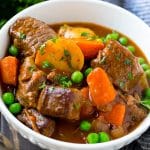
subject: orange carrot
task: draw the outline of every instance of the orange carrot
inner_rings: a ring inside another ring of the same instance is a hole
[[[81,92],[84,98],[89,99],[89,88],[87,87],[83,87],[81,90]]]
[[[78,39],[74,39],[76,42],[78,46],[79,46],[83,53],[85,58],[87,59],[94,58],[98,53],[100,49],[101,51],[104,47],[104,44],[100,41],[93,40],[93,41],[88,40],[86,39],[80,38]]]
[[[89,86],[89,89],[92,100],[97,106],[103,106],[111,102],[115,99],[116,95],[116,91],[113,86],[108,77],[106,73],[103,69],[99,68],[95,68],[87,77],[87,82]]]
[[[107,121],[112,124],[116,125],[121,126],[123,122],[125,114],[125,105],[123,104],[117,104],[112,108],[111,112],[105,113],[104,116]]]
[[[5,84],[15,85],[13,86],[15,86],[17,82],[17,73],[18,65],[18,61],[16,57],[8,56],[4,58],[0,61],[1,74],[2,80]]]

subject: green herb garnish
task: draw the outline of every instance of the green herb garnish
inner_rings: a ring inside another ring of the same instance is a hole
[[[44,81],[39,87],[40,90],[45,88],[46,87],[46,83]]]
[[[20,32],[19,34],[19,38],[22,40],[26,39],[26,35],[24,33]]]
[[[40,55],[44,55],[45,53],[44,48],[45,50],[46,45],[44,44],[42,44],[39,49]]]
[[[58,39],[58,37],[56,36],[53,37],[49,39],[54,43],[56,43],[56,42]]]
[[[87,32],[83,32],[82,31],[81,36],[85,37],[89,36],[89,33]]]
[[[131,65],[132,63],[132,61],[130,59],[126,58],[124,62],[125,65]]]
[[[150,110],[150,99],[144,99],[146,100],[141,100],[140,103],[142,105],[148,109]]]
[[[127,75],[129,80],[133,80],[133,76],[132,72],[129,72],[128,75]]]
[[[42,68],[45,69],[53,68],[53,65],[47,60],[46,60],[42,62]]]
[[[36,70],[36,66],[34,65],[30,66],[28,69],[31,73]]]

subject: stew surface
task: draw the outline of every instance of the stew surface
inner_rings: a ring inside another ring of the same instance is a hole
[[[150,107],[150,66],[146,58],[137,45],[126,36],[116,31],[102,26],[90,23],[63,23],[50,25],[30,17],[25,17],[17,20],[10,28],[10,34],[11,44],[5,57],[0,60],[2,89],[3,93],[2,98],[10,111],[22,122],[30,128],[46,136],[63,141],[77,143],[97,143],[106,142],[123,136],[135,129],[148,114]]]

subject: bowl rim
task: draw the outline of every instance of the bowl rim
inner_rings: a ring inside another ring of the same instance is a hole
[[[3,115],[10,124],[10,122],[18,129],[22,129],[18,131],[19,133],[26,132],[24,133],[29,133],[38,140],[43,141],[60,146],[62,146],[66,148],[71,148],[90,149],[99,147],[100,148],[117,145],[119,143],[125,143],[127,144],[136,139],[132,137],[134,137],[138,136],[137,139],[150,125],[150,112],[148,115],[142,122],[138,127],[128,134],[122,137],[105,143],[89,144],[81,144],[66,142],[62,141],[47,137],[34,131],[19,121],[16,117],[11,114],[3,102],[1,98],[0,99],[0,111],[1,111]],[[48,1],[42,2],[38,4],[31,6],[28,8],[27,8],[13,17],[4,25],[0,31],[0,34],[3,30],[7,30],[14,21],[18,18],[25,15],[23,15],[23,14],[28,12],[33,9],[39,7],[49,4],[53,3],[68,2],[80,2],[82,1],[80,0],[51,0],[53,1]],[[104,1],[98,0],[85,0],[81,2],[89,3],[96,3],[97,5],[101,5],[113,8],[124,13],[128,16],[133,17],[138,21],[144,25],[146,29],[150,31],[150,30],[149,26],[146,24],[140,19],[137,16],[122,8],[113,4]]]

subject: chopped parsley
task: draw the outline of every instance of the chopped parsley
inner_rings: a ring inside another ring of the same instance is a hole
[[[57,76],[56,75],[54,79],[56,83],[64,87],[67,87],[68,88],[72,86],[72,83],[68,76],[64,76],[59,74]]]
[[[83,32],[82,31],[81,36],[86,37],[90,36],[89,35],[89,33],[87,32]]]
[[[48,69],[53,68],[53,65],[47,60],[46,60],[42,62],[42,68],[44,69]]]
[[[44,44],[42,44],[39,49],[40,55],[44,55],[45,53],[44,48],[45,50],[46,45]]]
[[[26,39],[26,35],[24,33],[20,32],[19,34],[19,38],[22,40]]]
[[[46,83],[44,81],[39,87],[40,90],[45,88],[46,87]]]
[[[58,37],[56,36],[53,37],[49,39],[54,43],[56,43],[56,42],[58,39]]]
[[[64,49],[64,56],[59,60],[63,60],[66,61],[69,67],[72,68],[71,60],[71,56],[70,52],[66,49]]]
[[[132,63],[132,61],[130,59],[126,58],[124,62],[125,65],[131,65]]]
[[[62,76],[58,79],[60,80],[58,81],[60,85],[64,86],[62,87],[67,87],[68,88],[72,86],[72,83],[70,79],[66,76]]]
[[[36,66],[34,65],[30,66],[28,69],[31,73],[36,70]]]
[[[128,78],[129,80],[133,80],[133,76],[132,72],[129,72],[128,74]]]

